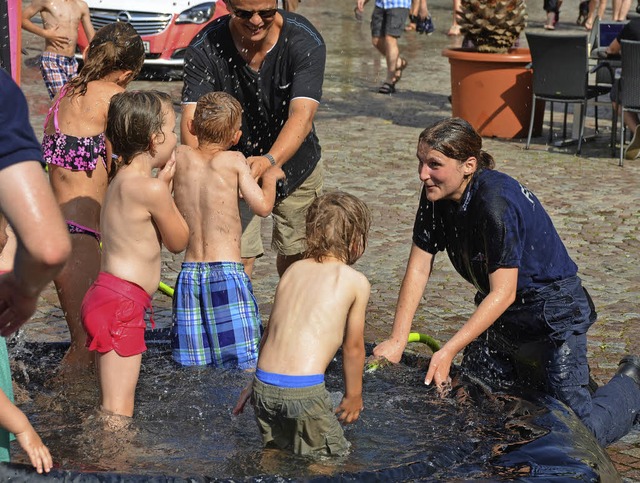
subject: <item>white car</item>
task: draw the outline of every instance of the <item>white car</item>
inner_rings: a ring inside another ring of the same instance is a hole
[[[206,1],[193,0],[85,0],[89,7],[92,24],[96,30],[105,25],[114,22],[129,22],[142,38],[146,54],[145,66],[156,66],[182,69],[185,51],[194,36],[206,25],[218,17],[229,13],[223,0]],[[88,43],[83,31],[80,26],[78,42],[78,48],[81,53]]]

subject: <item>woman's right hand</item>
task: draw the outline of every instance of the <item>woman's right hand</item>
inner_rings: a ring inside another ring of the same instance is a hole
[[[443,348],[437,351],[432,355],[427,373],[425,379],[425,384],[430,385],[433,381],[438,389],[439,389],[447,385],[450,380],[449,377],[450,370],[455,354],[451,355],[445,346]]]
[[[377,357],[383,357],[393,363],[399,363],[407,343],[406,339],[403,341],[394,338],[390,338],[382,342],[374,347],[373,351],[373,355]]]

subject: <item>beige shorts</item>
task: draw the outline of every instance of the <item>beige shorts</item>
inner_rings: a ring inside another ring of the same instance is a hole
[[[317,453],[331,455],[342,455],[346,453],[350,445],[346,439],[341,425],[333,411],[331,400],[324,383],[312,386],[299,388],[286,388],[265,384],[254,377],[252,402],[264,445],[292,451],[296,454],[304,454]]]
[[[286,198],[275,205],[271,215],[273,220],[271,248],[278,254],[288,256],[300,254],[305,251],[306,225],[305,221],[308,208],[315,199],[322,194],[324,175],[322,160],[320,160],[314,170],[302,184]],[[254,215],[244,200],[240,199],[240,211],[242,222],[243,232],[241,240],[241,257],[246,258],[256,258],[262,256],[264,251],[261,235],[261,217]]]

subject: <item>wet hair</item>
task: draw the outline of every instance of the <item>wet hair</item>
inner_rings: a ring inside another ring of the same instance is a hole
[[[224,92],[210,92],[200,97],[197,103],[194,115],[192,127],[195,135],[198,139],[198,143],[213,143],[225,145],[231,145],[233,138],[241,123],[242,112],[242,108],[239,102],[232,96]]]
[[[306,240],[307,248],[304,256],[320,261],[323,256],[333,256],[340,259],[348,265],[355,263],[364,253],[371,223],[371,212],[365,203],[356,197],[347,193],[338,191],[322,195],[315,199],[307,211],[306,220]]]
[[[418,146],[425,144],[449,158],[457,160],[461,163],[465,162],[469,157],[476,157],[479,168],[492,169],[495,167],[495,162],[492,156],[482,149],[482,138],[468,122],[461,118],[448,118],[435,123],[428,127],[420,134]]]
[[[101,79],[117,70],[132,71],[131,81],[137,76],[142,68],[145,56],[143,42],[139,35],[129,23],[121,22],[116,22],[104,26],[98,30],[89,45],[84,64],[78,75],[69,82],[70,95],[85,95],[89,82]]]
[[[114,95],[111,99],[107,117],[107,125],[105,133],[113,148],[113,152],[119,156],[118,166],[128,165],[136,155],[146,152],[154,153],[151,136],[161,133],[164,121],[163,108],[172,109],[171,97],[166,93],[158,91],[126,91]]]

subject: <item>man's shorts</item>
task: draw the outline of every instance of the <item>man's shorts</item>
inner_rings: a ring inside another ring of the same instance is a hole
[[[180,364],[188,366],[212,364],[216,367],[250,369],[256,366],[262,329],[257,302],[254,297],[250,280],[244,271],[242,263],[236,262],[184,262],[176,283],[173,301],[173,321],[171,333],[173,359]]]
[[[376,6],[374,8],[371,20],[371,29],[372,37],[378,37],[389,36],[397,38],[402,36],[409,13],[409,8],[398,8],[384,9]]]
[[[272,244],[273,250],[282,255],[289,256],[296,255],[304,252],[306,248],[306,214],[309,207],[317,197],[322,194],[324,177],[323,163],[321,159],[314,170],[304,182],[286,198],[275,205],[271,215],[273,219]],[[262,256],[264,252],[261,236],[261,217],[253,214],[244,200],[240,200],[240,212],[242,220],[243,232],[241,242],[241,257],[246,258],[253,258]]]
[[[287,388],[266,384],[254,377],[251,400],[262,437],[265,446],[289,450],[297,454],[318,453],[332,455],[341,455],[347,452],[350,445],[346,439],[341,425],[333,411],[331,400],[324,383],[300,388]]]
[[[81,309],[82,322],[87,334],[86,346],[91,350],[104,354],[114,349],[122,358],[143,353],[147,349],[144,338],[144,333],[146,328],[145,315],[147,309],[151,309],[151,296],[140,286],[105,272],[100,272],[97,279],[89,289],[84,297]],[[153,327],[153,318],[151,322]]]
[[[50,52],[42,52],[40,60],[41,73],[51,99],[53,99],[60,89],[70,80],[77,75],[78,69],[78,63],[75,57],[69,57]]]

